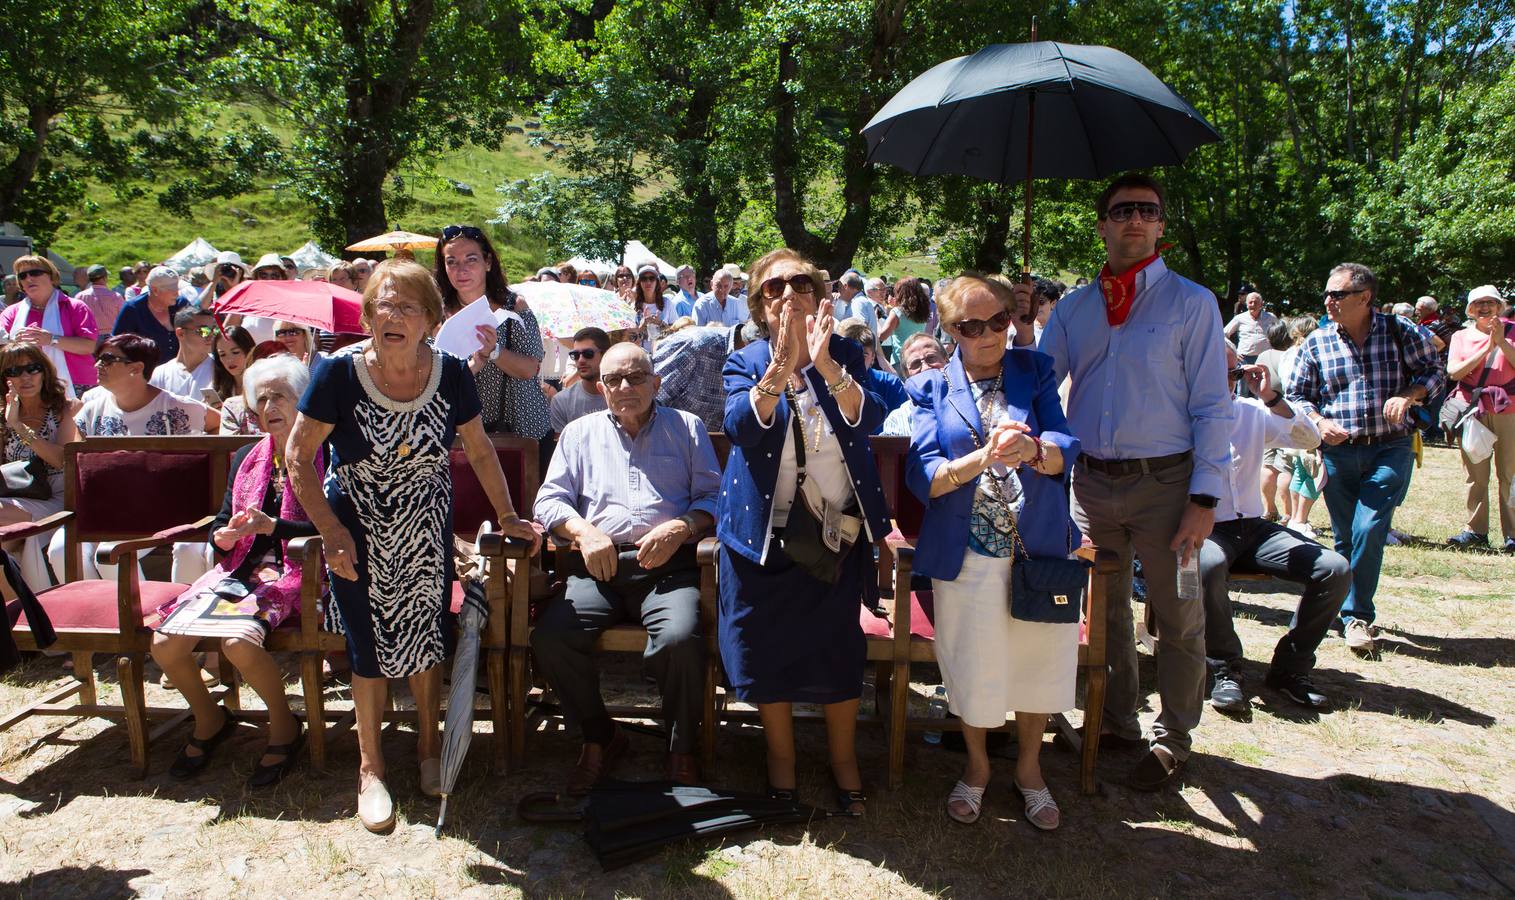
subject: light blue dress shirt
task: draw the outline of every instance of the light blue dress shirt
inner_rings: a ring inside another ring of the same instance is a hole
[[[703,423],[695,415],[655,404],[653,418],[632,438],[609,411],[597,412],[572,421],[564,429],[534,504],[533,517],[549,530],[574,518],[583,518],[617,543],[635,542],[658,525],[697,510],[715,516],[721,473],[715,450]]]
[[[1227,380],[1224,339],[1218,305],[1213,292],[1168,270],[1160,257],[1137,275],[1137,294],[1125,324],[1115,327],[1108,325],[1103,295],[1097,282],[1075,291],[1056,304],[1040,338],[1039,350],[1052,357],[1057,378],[1072,378],[1067,417],[1072,433],[1081,441],[1083,453],[1108,461],[1166,456],[1191,449],[1195,454],[1189,492],[1221,498],[1227,491],[1233,411]]]
[[[723,306],[713,293],[703,295],[695,304],[693,313],[697,325],[719,325],[728,327],[740,324],[748,320],[749,312],[745,300],[734,294],[728,294]]]

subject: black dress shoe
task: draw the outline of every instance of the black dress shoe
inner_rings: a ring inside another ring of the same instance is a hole
[[[1268,687],[1279,691],[1297,704],[1314,709],[1324,708],[1329,705],[1329,698],[1317,689],[1307,675],[1290,673],[1270,669],[1265,682]]]
[[[1250,705],[1243,687],[1244,681],[1241,673],[1228,664],[1222,663],[1214,667],[1213,672],[1214,683],[1211,691],[1210,698],[1212,707],[1219,711],[1232,714],[1244,714],[1250,711]]]
[[[224,723],[219,730],[209,738],[205,739],[190,737],[185,748],[181,751],[169,769],[169,775],[177,779],[186,779],[200,774],[207,766],[214,751],[235,729],[237,724],[234,718],[223,708]],[[200,751],[199,756],[189,756],[186,751],[191,747]]]
[[[1131,739],[1114,733],[1104,732],[1099,735],[1098,743],[1101,750],[1119,752],[1133,752],[1140,749],[1148,749],[1148,741],[1142,738]]]
[[[1161,752],[1155,747],[1137,762],[1128,775],[1127,783],[1134,789],[1147,792],[1155,792],[1161,789],[1176,777],[1183,767],[1182,763],[1168,756],[1165,749]]]
[[[298,753],[303,746],[305,739],[305,729],[297,720],[297,733],[293,740],[285,744],[277,745],[270,744],[265,749],[263,756],[274,755],[283,756],[278,762],[268,765],[261,764],[261,759],[248,781],[250,787],[260,788],[276,784],[293,768]]]

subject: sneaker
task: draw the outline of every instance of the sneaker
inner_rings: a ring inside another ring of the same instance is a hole
[[[1265,682],[1269,688],[1277,690],[1299,705],[1311,708],[1320,709],[1329,705],[1329,699],[1317,689],[1307,675],[1291,673],[1270,669]]]
[[[1515,554],[1515,537],[1507,537],[1504,542],[1503,547],[1503,552],[1507,554]]]
[[[1385,540],[1386,545],[1395,546],[1409,545],[1412,541],[1412,536],[1404,532],[1391,528]]]
[[[1230,665],[1225,663],[1219,663],[1213,669],[1213,685],[1210,696],[1211,706],[1220,712],[1242,714],[1250,711],[1250,705],[1243,687],[1243,675]]]
[[[1368,655],[1373,653],[1376,648],[1375,641],[1368,624],[1362,620],[1352,619],[1346,622],[1344,629],[1344,637],[1348,648],[1359,655]]]
[[[1290,521],[1287,526],[1289,530],[1308,540],[1315,541],[1319,540],[1318,535],[1308,521]]]
[[[1486,535],[1474,532],[1466,530],[1448,539],[1447,543],[1452,546],[1464,549],[1488,546],[1488,540]],[[1506,541],[1507,548],[1511,541]]]

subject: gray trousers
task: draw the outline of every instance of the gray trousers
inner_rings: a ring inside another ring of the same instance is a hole
[[[1348,561],[1338,553],[1298,535],[1280,525],[1260,518],[1244,518],[1218,523],[1201,550],[1200,567],[1206,614],[1206,656],[1215,663],[1233,663],[1243,658],[1243,649],[1234,627],[1228,581],[1231,572],[1269,575],[1306,585],[1287,633],[1279,640],[1273,654],[1271,667],[1293,674],[1307,674],[1315,665],[1315,652],[1334,620],[1350,587],[1352,574]]]
[[[578,725],[586,742],[606,744],[613,734],[613,725],[601,696],[598,669],[593,658],[595,642],[604,630],[629,621],[645,627],[648,637],[643,666],[644,676],[659,685],[671,752],[694,753],[700,721],[704,679],[704,644],[699,632],[699,573],[692,546],[680,551],[664,566],[648,571],[638,565],[634,551],[621,552],[615,577],[606,583],[584,575],[568,575],[565,595],[550,602],[531,633],[531,643],[539,669],[557,693],[569,723]]]
[[[1104,710],[1110,731],[1125,738],[1140,738],[1138,663],[1131,599],[1131,571],[1133,556],[1141,560],[1147,588],[1147,603],[1156,627],[1156,667],[1161,709],[1152,730],[1153,742],[1164,745],[1180,762],[1187,758],[1192,741],[1190,733],[1200,722],[1206,678],[1204,609],[1202,600],[1180,601],[1177,594],[1177,556],[1169,547],[1188,503],[1192,458],[1157,472],[1112,477],[1089,469],[1080,459],[1073,475],[1074,517],[1081,530],[1099,547],[1116,553],[1120,561],[1120,573],[1107,582],[1107,656],[1111,670]]]

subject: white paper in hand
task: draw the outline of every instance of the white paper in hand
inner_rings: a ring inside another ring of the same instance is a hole
[[[485,297],[479,297],[443,323],[434,342],[437,349],[466,359],[478,351],[481,347],[477,330],[480,325],[487,326],[492,330],[497,326],[496,318]]]

